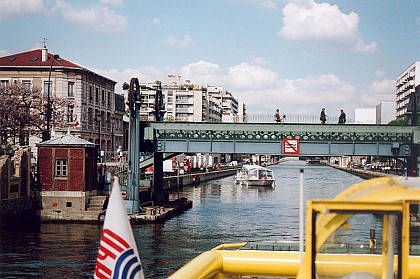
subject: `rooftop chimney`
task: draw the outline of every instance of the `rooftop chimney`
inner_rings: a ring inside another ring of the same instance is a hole
[[[42,49],[42,62],[44,62],[48,60],[48,48],[47,50],[45,43],[44,46]]]

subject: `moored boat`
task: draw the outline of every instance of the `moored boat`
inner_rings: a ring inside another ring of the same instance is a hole
[[[235,179],[235,183],[248,186],[274,186],[275,180],[272,170],[268,168],[257,165],[243,165],[238,171]]]
[[[172,275],[169,279],[208,278],[353,278],[420,278],[420,236],[418,228],[412,224],[414,219],[419,217],[420,199],[420,179],[414,178],[381,177],[361,182],[348,188],[331,200],[312,200],[307,203],[306,245],[282,243],[243,243],[223,244],[198,256]]]

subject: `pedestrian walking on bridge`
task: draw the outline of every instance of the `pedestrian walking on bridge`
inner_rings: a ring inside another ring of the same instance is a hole
[[[345,124],[346,122],[346,115],[344,111],[342,110],[340,110],[340,114],[338,124]]]
[[[276,109],[276,111],[274,117],[274,118],[277,123],[280,123],[281,122],[281,118],[280,114],[279,109]]]
[[[322,124],[325,124],[326,122],[326,117],[325,108],[322,108],[320,115],[320,120]]]

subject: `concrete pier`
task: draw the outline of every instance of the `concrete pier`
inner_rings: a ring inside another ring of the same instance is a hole
[[[149,223],[153,223],[162,221],[166,220],[191,208],[192,208],[193,202],[185,198],[181,198],[173,201],[168,202],[158,206],[151,206],[153,205],[143,207],[144,211],[145,212],[141,213],[133,214],[129,215],[130,221],[133,224]]]

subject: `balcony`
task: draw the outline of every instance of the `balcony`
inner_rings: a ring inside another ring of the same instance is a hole
[[[177,113],[188,113],[192,114],[193,112],[193,110],[188,108],[176,108],[175,111]]]

